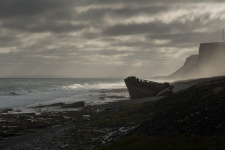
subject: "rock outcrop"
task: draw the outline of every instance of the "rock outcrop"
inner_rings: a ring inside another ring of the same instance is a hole
[[[199,51],[199,55],[193,55],[187,58],[185,63],[182,67],[172,74],[168,76],[168,78],[177,79],[183,79],[200,78],[205,77],[220,76],[225,74],[225,67],[224,69],[225,61],[225,42],[217,42],[213,43],[204,43],[200,44]]]

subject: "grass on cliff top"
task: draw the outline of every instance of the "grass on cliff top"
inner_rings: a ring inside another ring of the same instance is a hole
[[[188,136],[182,135],[174,137],[155,137],[144,134],[141,134],[137,132],[129,136],[119,140],[113,143],[106,144],[106,145],[99,148],[96,150],[145,150],[149,149],[154,150],[210,150],[221,149],[225,148],[225,138],[223,137],[214,137],[194,136]]]

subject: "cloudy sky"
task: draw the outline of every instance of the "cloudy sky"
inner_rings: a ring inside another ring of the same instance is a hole
[[[221,41],[222,34],[222,30],[225,26],[225,4],[224,0],[0,0],[0,77],[29,76],[78,77],[125,77],[131,75],[135,75],[141,77],[147,77],[159,75],[168,75],[181,67],[188,56],[198,53],[199,44],[203,42]]]

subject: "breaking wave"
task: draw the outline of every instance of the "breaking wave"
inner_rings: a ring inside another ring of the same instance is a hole
[[[118,89],[125,88],[125,85],[122,80],[116,79],[108,79],[110,80],[104,79],[4,79],[0,79],[0,108],[9,108],[21,106],[37,105],[57,103],[59,102],[68,103],[79,101],[84,101],[89,102],[98,101],[99,95],[99,91],[102,89]],[[104,94],[109,94],[108,92]]]

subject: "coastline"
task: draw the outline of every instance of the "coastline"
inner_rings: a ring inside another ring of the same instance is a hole
[[[75,130],[75,125],[85,120],[88,120],[89,117],[97,114],[103,111],[112,109],[114,110],[124,106],[151,101],[154,101],[161,98],[157,97],[154,98],[147,98],[132,100],[120,100],[99,105],[89,105],[82,107],[77,107],[77,102],[70,104],[59,103],[48,105],[36,106],[35,109],[45,109],[45,110],[49,109],[51,110],[56,109],[58,112],[50,111],[38,114],[32,113],[7,113],[13,110],[11,109],[7,109],[0,113],[1,123],[2,125],[0,129],[1,134],[0,141],[0,148],[2,149],[6,148],[15,149],[20,149],[24,144],[30,141],[36,141],[37,143],[45,141],[45,136],[52,137],[56,135],[52,134],[59,130],[62,131],[62,134],[68,130]],[[52,133],[48,134],[45,132],[49,133],[50,130]],[[28,143],[24,145],[29,145]]]
[[[41,109],[48,110],[52,108],[59,111],[47,111],[43,113],[38,114],[32,113],[28,113],[22,114],[18,112],[17,114],[14,113],[10,114],[11,109],[5,110],[0,116],[2,125],[0,130],[1,134],[0,143],[0,149],[18,149],[37,147],[40,149],[46,149],[46,144],[52,149],[65,149],[72,148],[76,149],[77,145],[77,133],[81,128],[76,126],[82,124],[82,122],[89,121],[89,117],[95,116],[105,111],[111,112],[112,111],[117,111],[123,107],[134,105],[144,104],[145,102],[156,101],[162,97],[156,97],[154,98],[146,98],[131,100],[120,100],[99,105],[86,105],[83,107],[77,107],[76,103],[68,104],[58,103],[50,105],[46,105],[38,106],[34,109],[41,110]],[[189,87],[198,83],[204,82],[206,79],[200,79],[196,80],[175,82],[176,86],[178,86],[178,91]],[[109,132],[115,130],[109,128],[109,131],[101,131],[105,134]],[[206,80],[213,80],[213,78],[209,78],[211,79]]]

